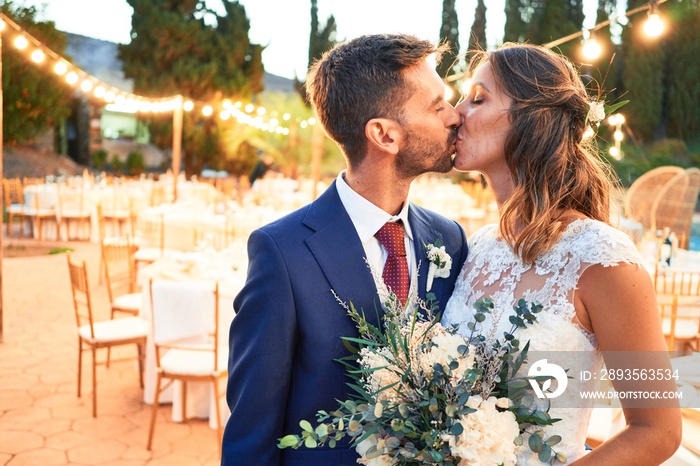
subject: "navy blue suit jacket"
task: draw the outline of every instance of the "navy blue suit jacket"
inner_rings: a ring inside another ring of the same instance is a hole
[[[370,316],[381,310],[375,284],[364,258],[365,252],[351,220],[343,207],[334,184],[313,203],[252,233],[248,243],[249,265],[246,284],[234,300],[236,314],[231,326],[227,400],[232,413],[224,433],[222,466],[311,466],[356,465],[357,453],[350,447],[278,450],[276,444],[283,435],[300,433],[299,421],[305,419],[314,424],[317,410],[334,410],[338,400],[346,400],[351,395],[344,367],[333,360],[348,355],[340,337],[358,335],[354,324],[332,294],[333,289],[344,302],[351,301]],[[428,265],[423,245],[440,239],[454,260],[449,278],[435,279],[432,290],[442,309],[450,297],[456,278],[467,255],[465,232],[457,223],[414,205],[410,205],[409,218],[414,240],[416,259],[421,265],[419,272],[419,296],[424,298]]]

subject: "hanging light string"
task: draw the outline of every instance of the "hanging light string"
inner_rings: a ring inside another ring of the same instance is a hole
[[[266,107],[238,101],[234,103],[228,98],[215,105],[178,96],[158,98],[150,98],[119,89],[106,83],[77,67],[43,44],[4,14],[0,12],[0,33],[4,33],[8,26],[16,32],[11,41],[17,50],[29,52],[29,57],[34,64],[41,65],[50,60],[53,64],[53,72],[64,79],[69,86],[81,90],[87,97],[104,103],[107,110],[124,113],[169,113],[181,106],[187,113],[198,107],[204,117],[217,117],[224,121],[229,120],[248,125],[263,131],[285,136],[290,134],[290,125],[295,124],[304,129],[315,124],[316,120],[312,117],[306,119],[294,118],[288,113],[280,114],[276,111],[268,111]]]
[[[628,11],[623,14],[615,16],[596,25],[588,30],[589,34],[609,25],[614,22],[616,22],[621,18],[631,16],[640,12],[649,10],[651,14],[656,14],[655,18],[650,18],[648,19],[655,22],[660,20],[658,16],[658,5],[666,2],[668,0],[658,0],[656,1],[651,1],[646,4]],[[585,31],[581,30],[551,42],[544,44],[543,47],[552,48],[577,38],[583,36]],[[652,36],[654,35],[650,34],[648,35]]]
[[[55,63],[53,69],[57,75],[64,76],[67,83],[74,87],[80,82],[80,88],[88,97],[104,100],[108,110],[130,113],[154,113],[171,112],[180,106],[187,112],[191,111],[197,106],[205,117],[217,116],[225,121],[230,119],[272,133],[286,135],[290,134],[289,124],[293,122],[303,129],[315,124],[316,120],[312,117],[305,119],[298,118],[292,119],[289,113],[280,114],[274,110],[268,113],[265,107],[239,101],[233,103],[229,98],[215,105],[174,96],[162,98],[149,98],[118,89],[105,83],[77,67],[44,45],[4,14],[0,12],[0,34],[8,25],[18,33],[13,42],[18,50],[27,50],[30,44],[35,46],[29,57],[38,65],[44,62],[48,55]],[[594,40],[595,31],[607,26],[623,17],[628,17],[640,12],[649,10],[649,17],[643,29],[651,37],[658,37],[663,32],[663,23],[658,14],[658,6],[668,0],[653,0],[648,3],[602,22],[589,29],[579,31],[543,45],[547,48],[552,48],[587,34],[588,38],[584,46],[584,54],[591,59],[600,54],[600,47]],[[445,78],[446,83],[463,78],[459,73]],[[446,84],[446,90],[453,91]]]

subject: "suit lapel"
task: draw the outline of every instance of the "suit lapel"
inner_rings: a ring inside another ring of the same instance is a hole
[[[362,308],[365,312],[368,320],[375,326],[378,322],[375,308],[380,309],[376,286],[365,259],[365,252],[352,222],[341,202],[334,183],[313,203],[303,223],[316,232],[306,238],[306,243],[336,294],[346,303],[352,302],[358,310]]]
[[[409,211],[409,221],[413,235],[416,264],[419,265],[418,290],[420,299],[425,299],[429,263],[425,251],[425,245],[433,243],[437,240],[443,241],[442,234],[431,227],[429,217],[422,210],[411,203]],[[438,294],[441,280],[434,280],[431,292]]]

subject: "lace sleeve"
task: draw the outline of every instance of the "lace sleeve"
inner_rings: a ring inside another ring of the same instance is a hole
[[[643,266],[643,261],[635,245],[627,234],[604,223],[594,221],[584,226],[576,226],[585,230],[572,244],[572,251],[581,258],[581,262],[587,266],[599,264],[605,267],[614,266],[623,263]]]

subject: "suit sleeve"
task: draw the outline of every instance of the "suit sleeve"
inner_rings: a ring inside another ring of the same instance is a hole
[[[231,413],[224,435],[222,449],[222,466],[261,465],[278,466],[281,461],[280,451],[277,447],[277,439],[290,432],[283,432],[284,421],[297,336],[297,325],[293,294],[285,261],[274,239],[264,231],[258,229],[250,237],[248,243],[249,264],[247,282],[234,300],[235,316],[230,327],[227,400]]]

